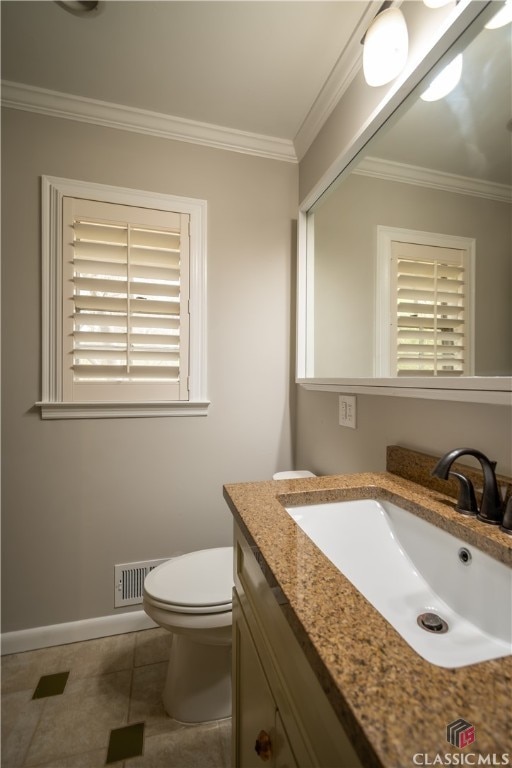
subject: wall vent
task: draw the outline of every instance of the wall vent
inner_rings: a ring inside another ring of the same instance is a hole
[[[115,608],[132,605],[141,604],[143,597],[143,590],[144,580],[147,574],[157,566],[167,561],[170,558],[159,559],[146,561],[121,564],[115,565]]]

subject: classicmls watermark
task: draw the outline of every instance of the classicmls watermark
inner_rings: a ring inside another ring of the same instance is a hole
[[[475,742],[475,727],[461,718],[447,725],[446,734],[446,738],[449,743],[458,748],[463,748]]]
[[[413,758],[413,764],[417,766],[511,766],[510,758],[508,753],[497,754],[497,753],[478,754],[473,751],[454,753],[437,753],[433,755],[426,753],[414,753]],[[476,733],[475,726],[463,719],[459,718],[446,725],[446,741],[453,746],[462,750],[476,742]]]

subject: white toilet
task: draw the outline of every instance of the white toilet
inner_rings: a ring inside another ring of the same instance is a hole
[[[160,626],[173,634],[166,681],[162,697],[165,710],[175,720],[186,723],[199,723],[231,717],[231,653],[233,566],[233,546],[196,551],[172,559],[156,567],[146,576],[144,584],[143,605],[145,612]],[[273,476],[274,480],[313,476],[309,471],[278,472]]]
[[[145,611],[157,624],[173,633],[166,683],[162,696],[165,710],[173,718],[184,723],[195,723],[231,717],[231,643],[233,571],[233,547],[223,547],[197,551],[174,558],[153,569],[146,577],[144,584],[143,606]]]

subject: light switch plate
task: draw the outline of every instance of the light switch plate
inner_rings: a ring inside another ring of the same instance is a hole
[[[341,395],[339,398],[339,425],[356,429],[356,396]]]

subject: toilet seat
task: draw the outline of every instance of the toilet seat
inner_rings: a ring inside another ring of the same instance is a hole
[[[144,584],[144,596],[147,601],[162,609],[179,613],[196,614],[211,614],[231,611],[232,606],[233,572],[233,546],[196,551],[174,558],[153,569],[146,577]]]

